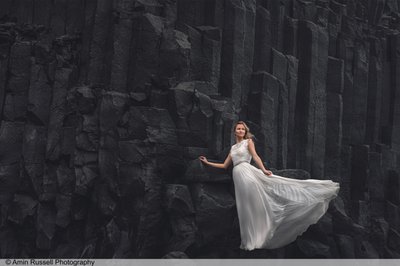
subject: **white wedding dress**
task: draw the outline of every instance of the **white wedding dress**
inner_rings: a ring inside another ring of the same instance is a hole
[[[315,224],[326,212],[330,201],[337,196],[339,189],[339,184],[328,180],[318,180],[314,179],[302,180],[293,179],[274,175],[267,176],[259,169],[250,164],[252,157],[248,149],[248,138],[234,145],[233,145],[230,152],[234,166],[233,171],[233,178],[235,190],[236,202],[240,227],[241,241],[240,249],[251,250],[259,248],[270,249],[278,248],[286,245],[292,242],[308,228],[311,224]]]

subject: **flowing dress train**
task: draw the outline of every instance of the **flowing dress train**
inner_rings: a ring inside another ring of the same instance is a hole
[[[318,180],[314,179],[300,180],[288,178],[276,175],[267,176],[259,169],[250,164],[251,159],[251,155],[248,149],[248,139],[246,139],[232,146],[231,151],[231,155],[234,167],[233,170],[233,177],[237,209],[239,221],[241,238],[241,249],[250,250],[259,248],[272,249],[284,246],[292,242],[308,228],[311,224],[315,224],[326,212],[330,201],[337,196],[339,189],[339,184],[330,180]]]

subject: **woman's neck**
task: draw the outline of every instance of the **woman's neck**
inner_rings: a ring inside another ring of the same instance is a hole
[[[236,137],[236,143],[239,143],[244,140],[244,138],[240,138]]]

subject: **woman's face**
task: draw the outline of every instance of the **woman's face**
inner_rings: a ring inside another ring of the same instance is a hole
[[[235,130],[235,135],[239,137],[243,137],[242,138],[245,136],[246,132],[245,128],[243,124],[237,124]]]

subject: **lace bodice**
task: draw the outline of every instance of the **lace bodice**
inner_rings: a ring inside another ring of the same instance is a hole
[[[247,162],[250,163],[252,157],[249,151],[248,150],[248,143],[249,139],[246,139],[232,146],[230,151],[232,159],[233,165],[234,166],[235,166],[243,162]]]

